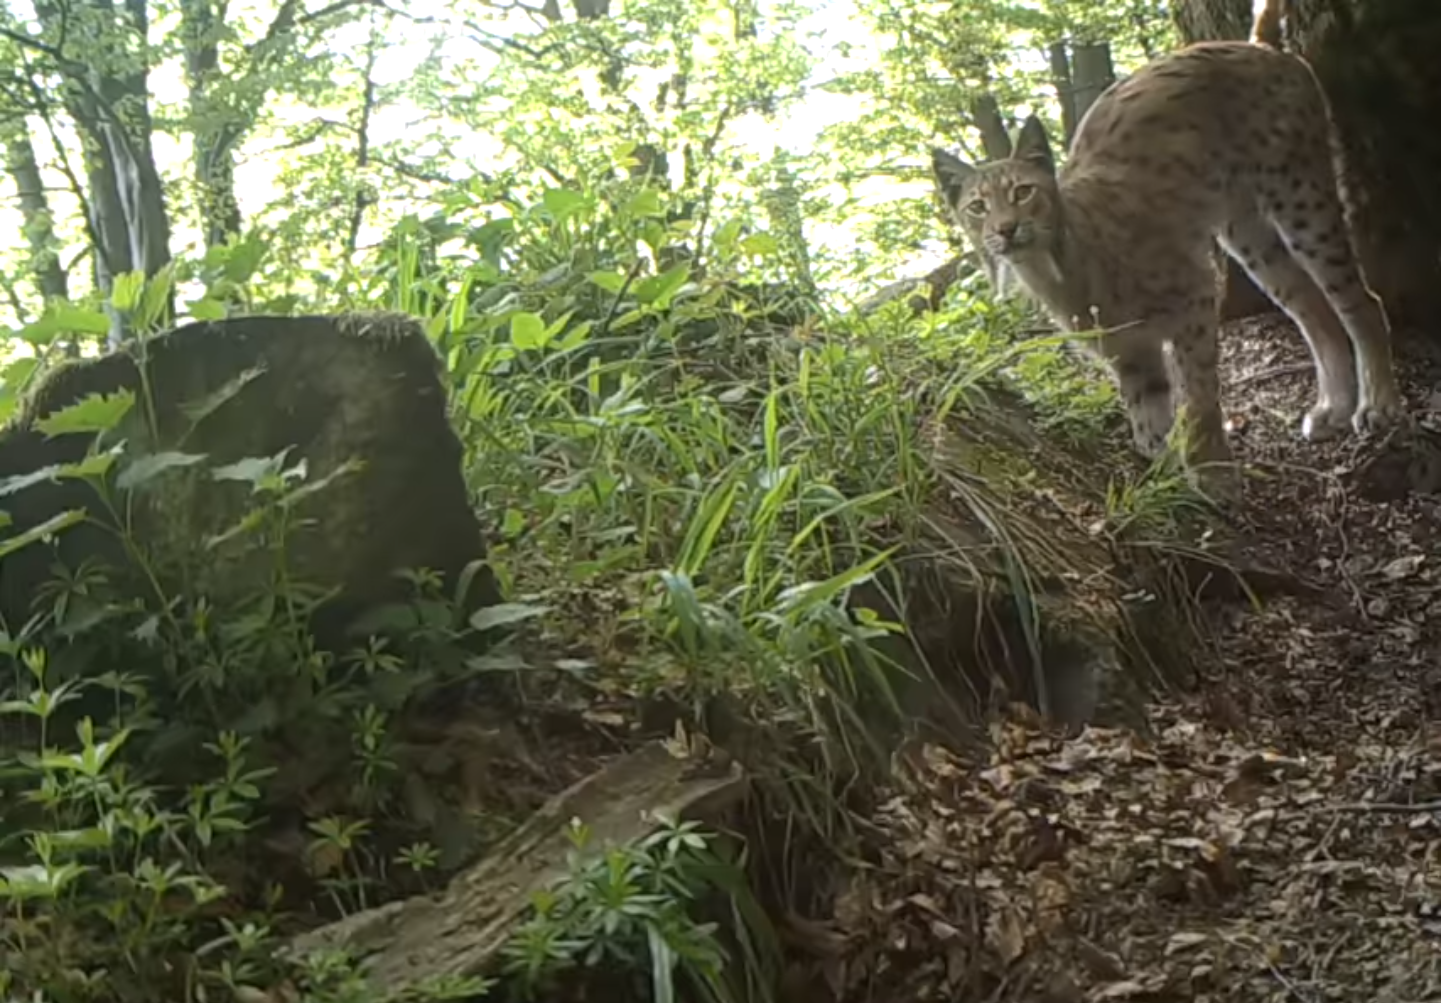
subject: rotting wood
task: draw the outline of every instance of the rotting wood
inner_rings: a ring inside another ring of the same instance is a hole
[[[718,771],[714,761],[673,756],[659,741],[622,756],[552,798],[476,864],[455,877],[438,897],[420,896],[362,912],[297,937],[288,948],[292,956],[303,956],[318,949],[342,948],[359,961],[374,990],[391,993],[408,989],[436,976],[472,976],[485,972],[517,923],[523,919],[535,894],[566,874],[574,846],[568,834],[571,819],[580,819],[591,833],[583,854],[599,854],[611,847],[640,839],[656,828],[656,816],[717,819],[743,798],[748,785],[740,766],[732,761]]]

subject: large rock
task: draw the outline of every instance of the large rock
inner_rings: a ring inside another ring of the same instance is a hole
[[[416,322],[398,314],[300,317],[256,317],[186,325],[138,347],[65,365],[44,379],[0,437],[0,480],[79,461],[95,441],[94,434],[44,435],[34,423],[90,395],[134,391],[136,403],[101,445],[124,441],[124,452],[109,473],[109,507],[83,479],[50,477],[18,490],[11,479],[0,502],[13,520],[9,533],[20,533],[66,511],[84,507],[92,519],[0,559],[0,611],[12,631],[29,615],[37,592],[58,561],[71,569],[94,557],[130,576],[131,591],[147,584],[113,530],[120,512],[167,595],[204,596],[219,604],[245,599],[268,587],[276,562],[254,531],[215,542],[258,506],[251,482],[216,479],[217,467],[284,454],[283,467],[305,462],[304,484],[323,485],[295,506],[285,549],[288,572],[299,581],[340,590],[315,619],[322,643],[367,608],[408,596],[410,587],[394,573],[402,568],[427,567],[443,574],[452,595],[467,566],[486,557],[483,538],[462,477],[462,446],[448,422],[438,356]],[[494,579],[483,565],[469,582],[468,607],[496,602]],[[138,462],[166,468],[131,491],[119,490],[116,479]],[[157,463],[161,453],[203,454],[204,459]]]

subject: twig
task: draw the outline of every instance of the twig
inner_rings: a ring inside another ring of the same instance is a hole
[[[1239,386],[1306,372],[1313,368],[1313,362],[1296,362],[1271,367],[1261,370],[1241,375],[1233,380],[1233,385]]]
[[[1361,802],[1338,805],[1333,807],[1337,812],[1417,814],[1431,812],[1441,812],[1441,799],[1432,801],[1411,803],[1393,802]]]

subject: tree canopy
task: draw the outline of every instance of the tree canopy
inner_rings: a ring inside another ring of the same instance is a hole
[[[623,175],[646,187],[659,209],[653,225],[679,231],[698,263],[739,220],[760,256],[753,267],[771,279],[849,297],[945,254],[924,168],[926,145],[940,141],[980,150],[974,109],[993,100],[1008,120],[1029,107],[1058,118],[1051,49],[1056,43],[1108,41],[1121,68],[1170,44],[1170,25],[1160,0],[1074,5],[1062,1],[900,4],[889,0],[655,0],[506,3],[267,2],[60,0],[11,3],[0,9],[0,137],[7,169],[0,193],[8,237],[0,245],[0,316],[23,328],[65,303],[100,308],[119,277],[165,275],[174,288],[174,318],[223,316],[229,309],[332,305],[373,276],[397,232],[420,232],[443,255],[480,255],[509,268],[505,230],[546,190],[579,193]],[[112,341],[125,326],[110,304]]]

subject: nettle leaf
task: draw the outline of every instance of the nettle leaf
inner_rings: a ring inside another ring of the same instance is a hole
[[[170,451],[150,455],[142,456],[122,470],[115,482],[119,490],[134,491],[167,471],[194,465],[207,459],[207,454],[192,454]]]
[[[503,603],[479,609],[469,617],[469,621],[471,626],[479,632],[537,617],[550,611],[548,606],[519,603]]]
[[[134,405],[135,396],[132,390],[122,390],[112,394],[92,394],[35,422],[33,426],[48,437],[67,434],[88,433],[92,434],[110,430],[116,427]]]
[[[19,339],[37,347],[51,344],[58,336],[72,334],[104,335],[110,331],[110,320],[104,312],[86,309],[67,303],[55,303],[48,308],[44,316],[37,321],[21,329],[17,335]]]

